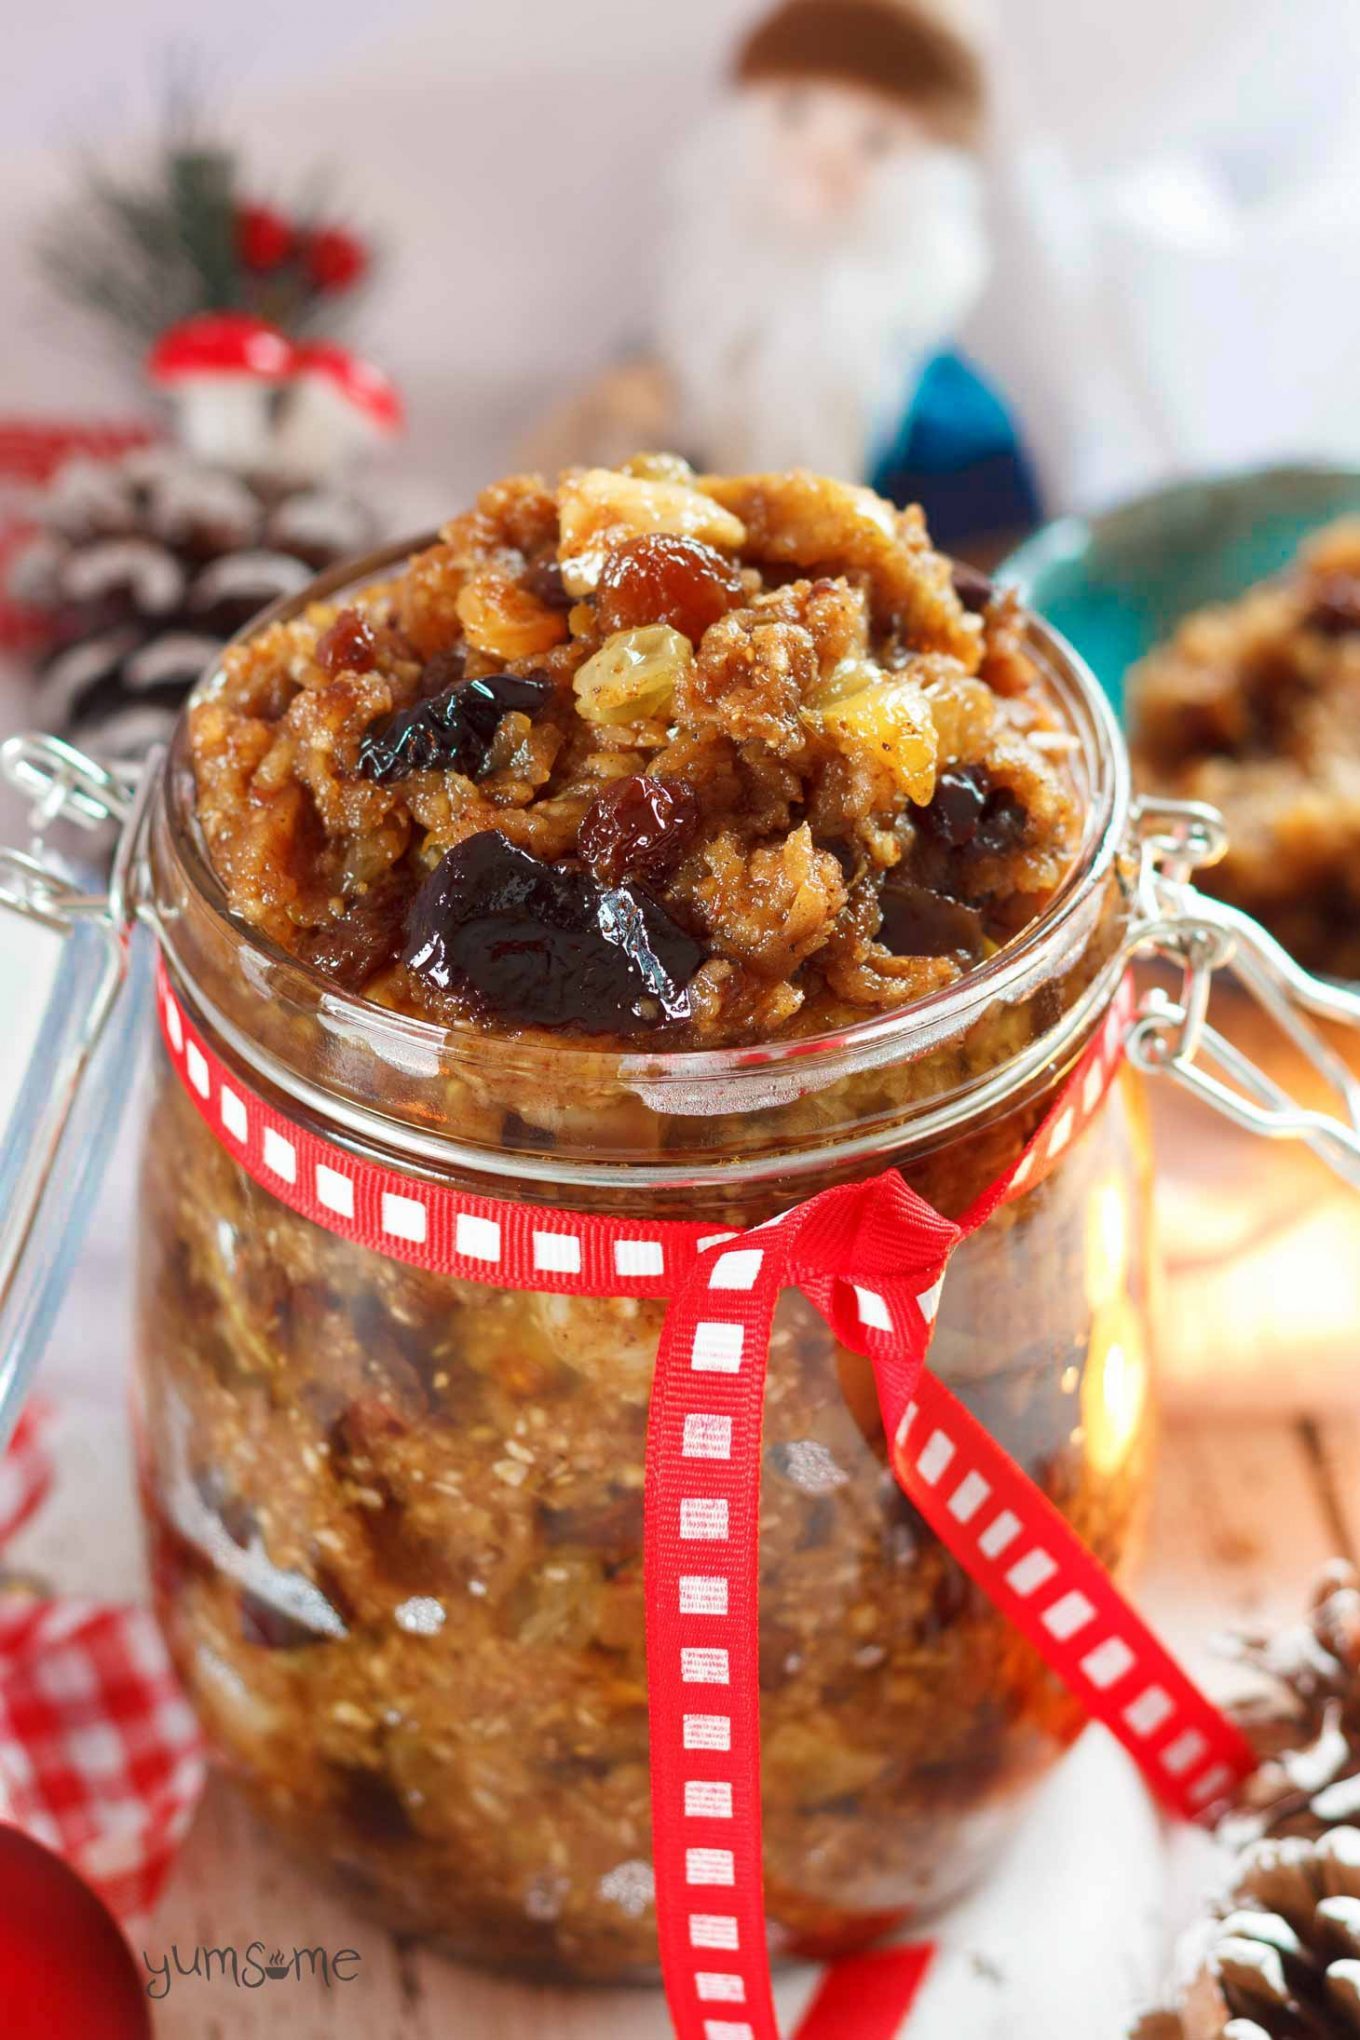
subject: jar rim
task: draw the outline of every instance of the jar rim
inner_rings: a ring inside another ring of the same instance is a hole
[[[1070,964],[1098,910],[1103,884],[1127,838],[1132,800],[1129,758],[1111,704],[1079,653],[1046,622],[1026,611],[1024,644],[1054,690],[1081,748],[1078,760],[1087,795],[1083,837],[1063,879],[1042,912],[997,952],[951,985],[908,1004],[825,1033],[720,1049],[607,1050],[570,1041],[552,1043],[555,1081],[598,1080],[604,1071],[619,1088],[637,1091],[660,1114],[751,1112],[858,1072],[918,1059],[959,1036],[990,1006],[1017,1004]],[[322,972],[289,953],[235,914],[211,862],[196,813],[187,747],[188,709],[210,689],[221,669],[220,655],[199,680],[181,716],[165,760],[156,800],[182,880],[218,932],[268,977],[272,997],[287,995],[337,1033],[401,1067],[456,1058],[463,1067],[490,1059],[502,1071],[526,1045],[462,1021],[444,1025],[392,1011],[344,990]],[[438,537],[431,534],[394,543],[360,559],[341,563],[263,612],[232,640],[233,645],[299,615],[310,605],[377,582]],[[142,900],[171,966],[194,994],[196,973],[175,945],[175,917],[158,914],[154,880]],[[331,1099],[324,1087],[300,1083],[270,1055],[253,1054],[238,1029],[222,1023],[238,1052],[282,1089]],[[969,1099],[1010,1071],[1021,1083],[1033,1057],[1022,1052],[963,1085]],[[573,1175],[577,1165],[560,1154],[543,1157],[545,1181]],[[421,1145],[448,1156],[459,1144],[426,1126]],[[918,1102],[927,1118],[953,1096],[937,1093]],[[1065,1014],[1051,1035],[1068,1037],[1075,1008]],[[536,1173],[526,1155],[514,1156],[516,1174]],[[384,1138],[401,1138],[401,1128],[383,1117]],[[685,1174],[662,1168],[657,1177],[676,1182]],[[488,1166],[487,1150],[476,1149],[478,1166]],[[618,1161],[602,1172],[616,1180]]]

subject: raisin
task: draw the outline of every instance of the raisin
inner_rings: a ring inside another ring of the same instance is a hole
[[[322,1643],[328,1640],[323,1634],[301,1622],[248,1589],[242,1593],[240,1604],[240,1626],[243,1639],[254,1646],[277,1650],[294,1650]]]
[[[461,992],[489,1015],[520,1024],[626,1034],[662,1020],[689,1017],[687,986],[706,954],[642,889],[606,888],[581,867],[549,864],[514,846],[496,830],[477,833],[449,851],[416,894],[408,919],[404,961],[416,975],[439,990]]]
[[[1305,619],[1305,626],[1327,637],[1344,637],[1360,631],[1360,578],[1344,572],[1333,572],[1323,576],[1317,585]]]
[[[483,768],[499,723],[506,713],[517,712],[533,719],[551,703],[557,690],[545,675],[520,677],[503,673],[481,678],[456,680],[440,692],[386,718],[366,732],[360,742],[358,768],[366,778],[384,784],[402,779],[414,772],[452,767],[474,778]]]
[[[409,881],[397,871],[386,874],[348,902],[344,914],[299,937],[299,952],[307,962],[351,992],[360,992],[377,973],[395,960],[401,945]]]
[[[920,817],[923,828],[950,849],[970,849],[990,855],[1003,854],[1019,845],[1028,825],[1028,812],[1008,788],[993,786],[984,768],[948,769],[937,778],[934,796]]]
[[[318,640],[315,653],[316,661],[329,676],[334,677],[343,671],[370,672],[377,660],[377,642],[372,626],[361,613],[351,608],[341,611],[334,621]]]
[[[603,786],[582,822],[578,837],[579,850],[598,878],[610,886],[637,879],[659,882],[675,868],[692,842],[699,820],[698,800],[691,788],[682,783],[649,776],[630,776]]]
[[[974,847],[987,854],[1001,855],[1017,847],[1025,835],[1028,825],[1028,813],[1024,806],[1009,789],[999,788],[990,793],[973,840]]]
[[[894,955],[952,958],[966,965],[980,960],[984,950],[981,914],[949,896],[895,874],[885,883],[881,898],[882,922],[877,940]]]
[[[951,574],[953,589],[964,609],[978,615],[984,614],[995,596],[995,587],[990,578],[978,569],[961,562],[954,562]]]
[[[557,560],[549,556],[528,566],[520,578],[520,585],[541,604],[548,609],[565,612],[573,607],[575,599],[565,587],[561,567]]]
[[[937,779],[933,798],[920,817],[922,825],[928,832],[950,848],[960,848],[972,841],[986,805],[988,791],[975,772],[965,769],[950,769],[941,773]]]
[[[668,624],[696,643],[707,629],[741,601],[745,592],[739,571],[714,548],[694,538],[652,532],[625,542],[610,550],[600,578],[597,609],[602,628],[609,633],[655,624]]]

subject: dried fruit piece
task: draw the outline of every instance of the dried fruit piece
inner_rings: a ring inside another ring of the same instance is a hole
[[[569,631],[561,607],[547,607],[537,596],[505,573],[488,570],[473,577],[458,594],[456,608],[468,643],[479,650],[506,661],[540,656],[565,639]]]
[[[560,565],[555,558],[545,558],[528,566],[521,577],[521,585],[544,607],[565,613],[572,607],[574,598],[565,586]]]
[[[699,805],[693,790],[682,783],[653,777],[632,775],[604,786],[582,821],[578,836],[579,849],[599,879],[613,886],[631,879],[661,880],[678,864],[693,839],[699,820]]]
[[[372,626],[366,617],[356,609],[348,608],[341,611],[330,626],[318,639],[315,652],[316,663],[330,676],[334,677],[343,671],[366,672],[373,668],[377,655],[377,640]]]
[[[489,1015],[523,1024],[625,1034],[668,1018],[688,1018],[687,986],[706,954],[642,889],[605,888],[582,868],[548,864],[519,849],[497,831],[483,831],[452,849],[422,886],[411,906],[404,960],[415,973],[438,990],[467,994]]]
[[[564,479],[558,491],[561,557],[567,559],[607,533],[630,534],[661,532],[698,538],[730,551],[741,548],[747,532],[742,520],[698,488],[680,481],[645,479],[597,467]]]
[[[914,802],[928,803],[934,789],[938,739],[926,697],[918,681],[908,675],[886,673],[872,662],[853,658],[841,661],[817,695],[816,710],[822,725],[842,750],[859,753],[888,772],[895,784]]]
[[[966,966],[981,960],[985,950],[982,915],[960,901],[894,873],[886,882],[881,896],[882,922],[877,940],[895,956],[950,957]]]
[[[1003,854],[1021,842],[1029,822],[1026,809],[1009,788],[994,785],[984,767],[953,768],[940,776],[935,795],[920,817],[923,828],[950,849],[970,849],[989,855]]]
[[[971,770],[949,769],[938,777],[933,798],[921,816],[922,826],[933,836],[950,848],[964,847],[974,836],[986,805],[987,793],[977,773]]]
[[[588,721],[598,724],[621,724],[669,716],[677,684],[694,663],[691,641],[667,624],[616,633],[578,669],[572,681],[580,714]]]
[[[714,548],[697,539],[654,532],[613,547],[607,555],[599,582],[598,613],[600,624],[608,633],[653,624],[669,624],[696,644],[707,628],[740,602],[745,592],[740,571]]]
[[[358,768],[365,778],[384,784],[405,778],[415,771],[452,767],[472,777],[481,771],[502,716],[514,712],[533,719],[554,699],[555,687],[547,677],[501,674],[480,678],[458,680],[441,692],[387,718],[365,732],[359,747]]]

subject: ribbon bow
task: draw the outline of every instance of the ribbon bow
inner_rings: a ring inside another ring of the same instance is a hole
[[[1127,980],[1044,1121],[1019,1157],[955,1223],[939,1215],[894,1172],[828,1189],[750,1231],[714,1234],[691,1222],[620,1219],[484,1198],[403,1174],[330,1143],[247,1087],[195,1030],[161,969],[161,1021],[171,1060],[204,1122],[247,1172],[283,1203],[335,1234],[431,1271],[505,1288],[668,1299],[649,1409],[644,1535],[654,1867],[662,1968],[678,2040],[776,2040],[762,1890],[758,1646],[758,1536],[761,1421],[771,1324],[781,1290],[801,1289],[843,1345],[871,1360],[894,1477],[936,1536],[1081,1700],[1127,1746],[1160,1799],[1188,1819],[1205,1814],[1256,1766],[1248,1742],[1179,1669],[1051,1502],[925,1364],[951,1252],[1013,1195],[1038,1187],[1100,1107],[1121,1060],[1133,995]]]

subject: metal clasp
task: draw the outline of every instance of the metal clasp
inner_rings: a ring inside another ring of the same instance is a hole
[[[1130,956],[1159,958],[1180,970],[1178,996],[1154,987],[1145,994],[1128,1042],[1129,1059],[1146,1074],[1170,1078],[1241,1127],[1269,1139],[1299,1139],[1342,1178],[1360,1189],[1360,1081],[1310,1022],[1315,1018],[1360,1027],[1360,993],[1308,974],[1253,918],[1199,891],[1192,882],[1194,872],[1217,861],[1227,847],[1226,829],[1216,810],[1201,803],[1144,800],[1134,809],[1139,855],[1137,914],[1126,944]],[[1306,1108],[1213,1026],[1208,1015],[1215,973],[1228,969],[1295,1046],[1336,1096],[1341,1110],[1335,1115]]]
[[[0,1155],[0,1444],[3,1448],[51,1322],[112,1135],[127,1085],[102,1081],[131,1054],[139,1001],[126,995],[137,967],[132,940],[136,870],[159,759],[151,758],[138,775],[104,766],[54,736],[17,736],[0,745],[0,774],[30,805],[27,847],[0,850],[0,905],[63,937],[60,959],[29,1068],[14,1104]],[[50,840],[59,822],[91,832],[113,824],[118,832],[106,886],[93,887]]]

